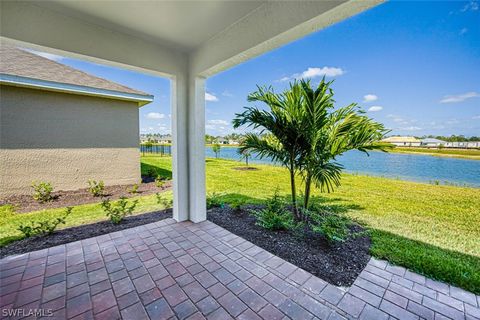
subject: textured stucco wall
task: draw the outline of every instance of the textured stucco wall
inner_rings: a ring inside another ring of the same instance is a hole
[[[0,197],[12,194],[31,194],[31,181],[47,181],[52,183],[56,190],[72,190],[86,187],[88,179],[103,180],[108,185],[137,183],[140,178],[140,167],[138,147],[138,108],[136,103],[94,97],[75,95],[1,85],[0,90]]]

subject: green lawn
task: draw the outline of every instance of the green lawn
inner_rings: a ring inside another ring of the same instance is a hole
[[[344,213],[371,229],[372,241],[372,255],[385,259],[431,277],[448,282],[480,294],[480,193],[480,189],[418,183],[367,176],[344,174],[341,187],[332,194],[321,194],[315,190],[315,199],[335,212]],[[282,195],[289,197],[289,187],[288,174],[284,168],[265,165],[254,165],[260,170],[254,171],[233,170],[245,164],[236,161],[207,159],[207,191],[221,193],[226,203],[235,199],[244,199],[251,202],[261,202],[272,195],[277,187]],[[61,215],[62,209],[45,210],[24,214],[15,214],[9,207],[3,206],[0,210],[0,246],[20,237],[20,233],[16,229],[19,224],[27,219],[42,219]],[[71,226],[98,221],[106,219],[99,204],[76,206],[66,225]],[[153,167],[158,168],[163,176],[171,176],[171,157],[147,156],[142,158],[142,173]],[[152,211],[159,208],[154,195],[137,197],[140,201],[135,213]]]
[[[452,157],[470,159],[476,160],[480,160],[480,150],[476,149],[449,149],[445,148],[441,149],[428,148],[402,147],[397,147],[393,149],[392,148],[391,152],[404,153],[411,153],[424,154],[436,156]]]

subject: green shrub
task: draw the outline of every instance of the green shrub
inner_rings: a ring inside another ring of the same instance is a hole
[[[126,197],[121,197],[116,203],[112,204],[109,199],[104,200],[101,205],[106,214],[114,224],[118,224],[122,221],[124,217],[131,214],[135,208],[139,200],[134,200],[130,206],[128,201]]]
[[[173,203],[173,200],[171,199],[167,199],[167,198],[162,196],[160,193],[156,193],[156,195],[157,203],[161,205],[164,209],[165,210],[172,207]]]
[[[160,175],[157,175],[155,179],[155,183],[158,188],[162,188],[166,182],[166,178]]]
[[[52,220],[36,221],[32,221],[28,224],[21,224],[17,229],[27,238],[33,236],[39,235],[43,236],[46,235],[50,235],[54,232],[58,225],[65,224],[65,220],[71,213],[73,209],[72,207],[67,207],[63,216]]]
[[[134,184],[131,189],[130,189],[127,191],[131,194],[137,194],[138,192],[139,186],[138,184]]]
[[[322,215],[317,215],[314,219],[311,227],[313,231],[322,235],[326,238],[328,242],[332,243],[337,242],[344,242],[351,234],[349,226],[351,225],[351,221],[344,217],[334,214],[326,214]]]
[[[224,202],[221,197],[223,195],[215,192],[208,194],[206,200],[207,209],[211,209],[215,207],[218,207],[223,208],[224,206]]]
[[[53,191],[53,187],[51,183],[47,182],[32,182],[32,187],[34,190],[33,198],[40,203],[42,203],[50,201],[53,199],[52,193]]]
[[[280,197],[277,190],[274,195],[274,196],[267,200],[265,208],[258,210],[253,210],[252,213],[256,218],[256,224],[266,229],[271,230],[285,230],[291,228],[293,225],[293,217],[291,213],[286,209],[286,205],[284,200]]]
[[[104,193],[104,182],[100,180],[98,182],[94,180],[89,180],[88,182],[89,186],[88,190],[94,197],[98,197],[103,195]]]
[[[239,212],[244,204],[245,206],[246,201],[242,199],[235,199],[229,203],[229,206],[235,211]]]

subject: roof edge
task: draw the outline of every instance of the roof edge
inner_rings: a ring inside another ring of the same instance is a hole
[[[73,93],[81,95],[93,96],[97,96],[106,98],[137,102],[140,107],[153,101],[154,95],[144,95],[132,93],[128,93],[111,90],[89,87],[87,86],[70,84],[38,79],[0,73],[0,83],[8,85],[40,89],[51,91]]]

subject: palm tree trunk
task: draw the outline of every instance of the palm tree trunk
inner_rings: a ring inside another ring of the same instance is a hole
[[[289,171],[290,171],[291,188],[292,202],[293,213],[296,220],[299,221],[300,218],[298,214],[297,204],[296,195],[295,176],[295,173],[293,160],[291,160]]]
[[[304,204],[304,208],[307,209],[308,209],[309,202],[310,198],[311,188],[312,179],[310,174],[308,172],[305,181],[305,187]]]

